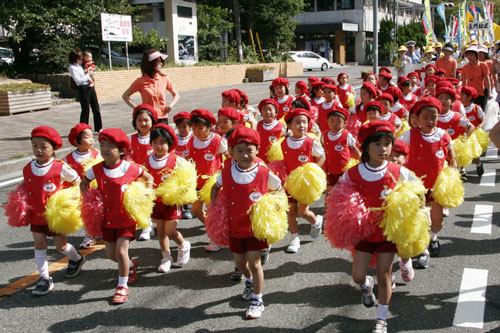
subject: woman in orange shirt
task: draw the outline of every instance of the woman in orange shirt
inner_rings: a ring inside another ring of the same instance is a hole
[[[153,49],[145,51],[142,58],[141,67],[142,77],[135,80],[130,87],[126,90],[122,96],[123,100],[134,110],[136,106],[131,100],[130,96],[136,92],[140,92],[142,99],[142,104],[146,104],[150,105],[157,111],[159,116],[158,122],[168,123],[168,114],[179,100],[180,96],[172,82],[166,75],[160,72],[165,60],[168,56]],[[166,91],[170,92],[173,98],[170,104],[166,105]]]
[[[489,97],[490,82],[488,77],[489,75],[489,71],[488,67],[485,63],[478,61],[478,49],[476,45],[470,45],[466,50],[465,55],[469,62],[462,69],[462,78],[463,86],[472,86],[476,89],[478,93],[478,97],[474,101],[474,103],[480,105],[483,110],[485,110],[486,104]]]

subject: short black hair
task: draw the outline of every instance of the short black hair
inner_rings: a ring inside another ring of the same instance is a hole
[[[386,138],[390,140],[392,145],[394,144],[395,139],[393,133],[388,131],[381,131],[369,136],[367,139],[365,139],[361,145],[361,150],[362,152],[361,157],[361,161],[364,163],[368,162],[369,158],[368,149],[370,143],[374,142],[378,142],[384,138]]]
[[[379,106],[375,105],[373,105],[369,106],[366,110],[366,112],[371,111],[378,111],[381,115],[382,113],[382,111]]]
[[[192,126],[191,120],[190,119],[182,118],[175,121],[175,123],[177,127],[181,125],[182,124],[186,123],[190,126]]]
[[[341,117],[345,122],[346,118],[345,115],[340,112],[336,111],[334,111],[330,112],[327,116],[327,119],[331,117],[332,116],[337,116]]]
[[[207,127],[210,128],[212,127],[212,125],[210,121],[202,117],[198,116],[193,116],[191,119],[193,126],[200,124],[202,124]]]
[[[77,144],[81,144],[81,141],[84,131],[81,131],[77,136],[75,140]]]
[[[139,116],[144,113],[148,113],[146,114],[151,118],[152,122],[152,126],[156,125],[157,122],[155,120],[153,115],[150,110],[144,109],[138,109],[133,118],[132,124],[134,129],[137,130],[136,121]]]
[[[309,106],[308,106],[303,102],[299,100],[295,99],[292,103],[292,105],[294,108],[298,108],[309,109]]]
[[[150,143],[151,143],[155,140],[160,137],[168,143],[170,149],[174,144],[174,140],[169,132],[165,129],[161,127],[156,127],[151,131],[150,136]]]

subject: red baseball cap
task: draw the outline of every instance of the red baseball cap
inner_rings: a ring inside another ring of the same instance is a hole
[[[314,81],[312,84],[313,89],[314,87],[318,87],[322,88],[325,84],[324,82],[320,81]]]
[[[34,128],[31,133],[31,140],[35,137],[42,137],[47,139],[53,143],[54,145],[54,149],[56,150],[63,146],[63,144],[62,139],[60,135],[54,128],[47,126],[40,126],[35,128]]]
[[[452,83],[446,80],[441,80],[443,81],[439,81],[436,85],[436,89],[439,89],[443,87],[447,87],[453,89],[454,89],[454,87]]]
[[[272,83],[270,87],[272,88],[278,85],[288,86],[289,85],[289,81],[285,78],[281,77],[278,77],[272,81]]]
[[[445,69],[441,68],[437,69],[437,70],[435,74],[444,74],[445,76],[447,75],[447,71]]]
[[[376,133],[385,131],[388,132],[394,133],[395,130],[393,125],[387,121],[381,120],[375,120],[364,124],[361,127],[358,134],[358,140],[360,143],[364,142],[367,138]]]
[[[296,82],[295,86],[300,89],[304,92],[307,92],[308,89],[307,84],[305,81],[300,80]]]
[[[336,85],[332,84],[328,83],[330,84],[324,84],[322,88],[324,89],[322,90],[326,89],[330,89],[333,90],[337,95],[338,91],[338,90]]]
[[[395,100],[400,98],[402,93],[400,89],[398,87],[394,86],[390,86],[384,91],[387,93],[391,94]]]
[[[163,123],[158,123],[152,127],[152,131],[153,130],[156,128],[162,128],[167,131],[172,138],[173,142],[173,145],[169,147],[169,152],[170,152],[176,148],[178,144],[178,138],[175,132],[172,127],[167,124]]]
[[[406,156],[409,154],[409,148],[406,142],[405,142],[401,140],[395,140],[394,144],[392,148],[392,151],[396,152],[401,153]]]
[[[377,88],[372,83],[368,82],[364,82],[362,86],[362,90],[363,88],[367,90],[375,98],[377,95]]]
[[[390,102],[390,104],[392,104],[394,103],[394,99],[392,95],[388,93],[384,93],[376,97],[376,101],[386,100]]]
[[[240,123],[242,121],[240,112],[239,111],[232,107],[225,107],[220,109],[219,108],[218,114],[219,118],[221,116],[225,116],[236,121],[238,123]]]
[[[311,120],[311,116],[310,112],[306,109],[301,108],[297,108],[290,111],[286,114],[284,118],[285,122],[287,122],[291,119],[295,117],[295,116],[304,115],[309,119],[309,121]]]
[[[308,82],[314,83],[313,82],[321,81],[320,80],[319,78],[315,76],[310,76],[312,77],[308,77],[307,81],[308,79]]]
[[[258,146],[260,145],[260,135],[256,130],[249,128],[245,126],[241,126],[232,132],[228,139],[228,145],[232,147],[242,143],[247,143],[254,144]]]
[[[418,79],[418,74],[415,72],[410,72],[410,74],[409,72],[407,76],[408,78],[413,77],[417,77]]]
[[[379,77],[383,77],[388,80],[392,80],[392,75],[390,73],[386,72],[380,72],[379,75]]]
[[[457,86],[460,82],[457,78],[447,78],[447,81],[451,83],[453,86]]]
[[[244,104],[247,105],[249,101],[248,97],[246,93],[239,89],[235,89],[237,88],[233,89],[234,90],[240,95],[241,101],[244,101]]]
[[[127,149],[128,150],[129,149],[131,145],[129,137],[126,134],[123,130],[116,128],[110,128],[102,130],[99,134],[98,139],[100,141],[107,141],[112,143],[116,145],[121,148]]]
[[[476,99],[478,96],[477,90],[474,87],[470,86],[463,86],[461,90],[462,93],[466,93],[468,95],[472,96],[473,99]]]
[[[433,64],[429,64],[425,66],[424,71],[427,71],[428,68],[434,68],[434,70],[437,70],[437,67]]]
[[[381,115],[385,108],[384,107],[380,101],[375,100],[371,101],[364,106],[364,111],[367,112],[368,112],[370,108],[374,108],[375,107],[379,108],[379,113],[380,111]]]
[[[141,104],[137,106],[136,106],[133,111],[133,118],[137,117],[136,116],[136,113],[140,110],[145,110],[150,111],[153,116],[155,122],[159,121],[158,120],[158,113],[151,105],[145,104]]]
[[[267,104],[270,104],[275,106],[276,110],[278,110],[279,106],[278,102],[276,100],[272,99],[262,99],[258,106],[259,111],[261,111],[262,107]]]
[[[191,120],[191,114],[189,112],[185,111],[181,111],[175,115],[173,119],[175,124],[178,120],[184,119]]]
[[[222,97],[235,103],[238,104],[241,102],[241,97],[239,93],[233,89],[230,90],[222,92]]]
[[[401,86],[405,83],[407,82],[410,83],[410,79],[406,76],[402,76],[398,77],[398,86],[401,90]]]
[[[388,67],[384,66],[383,66],[379,68],[379,73],[382,73],[384,71],[388,73],[392,73],[392,72]]]
[[[331,115],[336,113],[341,115],[343,116],[345,120],[349,119],[349,110],[345,108],[337,106],[333,108],[328,112],[327,118]]]
[[[335,80],[332,78],[326,77],[322,77],[321,80],[323,82],[326,84],[331,84],[335,85]]]
[[[93,130],[92,129],[88,124],[84,123],[80,123],[71,129],[68,135],[68,141],[69,141],[71,145],[76,146],[77,144],[76,139],[81,132],[87,129]]]
[[[208,121],[213,125],[214,125],[218,122],[217,121],[215,117],[209,110],[203,109],[196,109],[192,111],[191,112],[191,119],[194,117],[200,117],[207,120]]]
[[[439,97],[439,95],[444,94],[446,94],[450,96],[453,102],[456,98],[456,94],[455,89],[444,86],[445,87],[441,87],[437,90],[436,97]]]
[[[374,76],[377,81],[378,81],[378,78],[376,74],[372,72],[365,74],[365,76],[363,78],[363,82],[366,82],[368,78],[370,75]]]
[[[344,72],[340,72],[337,77],[337,80],[338,82],[341,75],[345,75],[347,79],[349,78],[348,74]]]
[[[427,96],[419,99],[415,104],[413,108],[413,110],[414,114],[418,114],[419,110],[425,107],[433,107],[437,108],[439,113],[441,112],[442,107],[440,101],[436,98],[431,96]]]
[[[431,75],[431,76],[426,78],[425,81],[425,83],[426,87],[428,83],[431,82],[435,84],[437,84],[438,80],[438,79],[435,75]]]

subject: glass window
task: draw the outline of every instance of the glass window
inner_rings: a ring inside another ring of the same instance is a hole
[[[304,2],[305,6],[305,8],[304,6],[306,12],[313,12],[314,10],[314,0],[305,0]]]
[[[340,8],[338,9],[344,9],[342,10],[349,9],[354,9],[354,6],[355,0],[338,0],[338,5]]]
[[[192,9],[191,7],[181,6],[177,6],[177,13],[178,17],[188,18],[192,18]]]
[[[317,0],[317,10],[320,11],[331,11],[335,10],[335,0]]]

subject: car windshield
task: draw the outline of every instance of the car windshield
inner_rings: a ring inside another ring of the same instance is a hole
[[[13,57],[13,53],[9,50],[4,49],[0,49],[0,57],[4,58],[8,58]]]

